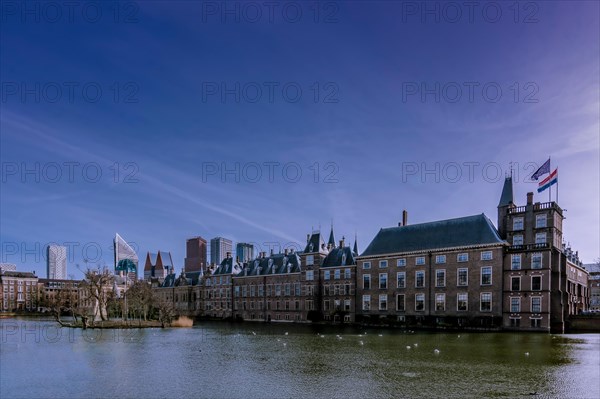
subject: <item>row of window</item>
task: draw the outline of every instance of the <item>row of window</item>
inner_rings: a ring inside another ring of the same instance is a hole
[[[493,260],[493,255],[492,251],[482,251],[480,254],[480,259],[485,261],[486,260]],[[469,253],[458,253],[457,256],[457,262],[469,262]],[[447,255],[436,255],[435,260],[435,264],[442,264],[446,263]],[[425,265],[425,256],[419,256],[414,258],[415,260],[415,265]],[[396,260],[396,267],[403,267],[407,265],[406,258],[401,258]],[[379,260],[379,268],[388,268],[388,260]],[[364,270],[365,269],[371,269],[371,262],[363,262],[362,266]]]
[[[530,313],[542,313],[542,297],[530,297]],[[517,313],[521,312],[521,306],[522,298],[518,297],[510,297],[510,313]]]
[[[541,269],[543,266],[543,258],[542,253],[533,253],[531,256],[531,269]],[[520,270],[522,266],[522,254],[511,254],[511,270]]]
[[[547,227],[547,214],[537,214],[536,217],[535,224],[535,228],[543,228]],[[513,230],[523,230],[524,228],[524,218],[522,217],[515,217],[513,220]]]
[[[546,244],[547,242],[547,234],[544,232],[540,233],[536,233],[535,236],[535,244]],[[512,239],[513,243],[514,246],[523,245],[524,245],[524,236],[521,234],[515,234]]]
[[[333,272],[333,277],[336,281],[337,280],[341,278],[341,269],[335,269]],[[344,279],[350,279],[351,277],[351,269],[347,268],[345,269],[344,270]],[[330,280],[331,278],[331,274],[332,274],[330,270],[324,270],[324,280]]]
[[[269,301],[266,302],[266,310],[275,310],[298,311],[302,310],[301,307],[301,301],[297,300],[298,301],[277,301],[273,302]],[[234,310],[265,310],[265,301],[244,301],[240,302],[236,301],[234,304]],[[304,303],[305,310],[314,310],[314,300],[305,300]],[[348,299],[344,301],[344,310],[350,310],[352,300]],[[331,302],[336,305],[336,309],[341,309],[341,300],[336,300]],[[329,305],[328,305],[324,309],[329,311]],[[329,304],[329,299],[323,302]]]
[[[492,309],[492,293],[486,292],[480,294],[479,310],[483,312],[490,312]],[[456,294],[456,311],[468,311],[468,293],[466,292]],[[435,311],[446,311],[446,293],[437,293],[435,296],[435,302],[434,307]],[[425,311],[425,294],[421,293],[417,293],[414,297],[414,311]],[[396,311],[406,311],[406,294],[396,294]],[[388,294],[383,294],[378,296],[378,310],[383,311],[388,310]],[[362,311],[371,311],[371,295],[362,295]]]
[[[541,291],[542,289],[542,277],[540,276],[531,276],[531,291]],[[514,276],[512,277],[511,278],[511,291],[520,291],[521,289],[521,277],[519,276]]]
[[[480,280],[480,285],[492,285],[492,267],[488,266],[484,267],[481,267]],[[457,271],[457,277],[456,286],[468,286],[469,278],[468,279],[469,269],[467,268],[459,268]],[[446,269],[440,269],[435,271],[435,287],[446,287]],[[414,287],[419,288],[423,288],[426,286],[425,271],[420,270],[415,272],[414,283]],[[396,288],[406,288],[407,284],[406,277],[406,272],[397,272],[396,277]],[[379,273],[379,289],[388,289],[388,273]],[[366,273],[363,277],[363,289],[367,290],[372,288],[371,279],[371,275]]]

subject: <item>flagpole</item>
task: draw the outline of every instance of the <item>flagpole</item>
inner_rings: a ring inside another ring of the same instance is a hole
[[[551,166],[550,155],[549,157],[549,174],[553,173],[552,172]],[[549,187],[549,202],[551,202],[551,184]]]
[[[559,183],[558,179],[558,175],[557,174],[557,178],[556,185],[557,183],[556,196],[556,202],[558,206],[558,198],[559,192],[558,187]]]

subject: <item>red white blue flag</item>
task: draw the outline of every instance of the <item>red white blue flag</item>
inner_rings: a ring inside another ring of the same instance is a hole
[[[540,182],[537,190],[538,192],[539,193],[543,191],[548,188],[554,184],[556,184],[558,180],[558,168],[556,168],[550,175],[545,178]]]
[[[550,173],[550,158],[531,176],[531,180],[538,180],[540,176],[544,175],[545,174]]]

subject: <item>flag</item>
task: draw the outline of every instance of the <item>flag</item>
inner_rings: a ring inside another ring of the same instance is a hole
[[[531,180],[538,180],[539,177],[545,174],[550,173],[550,158],[531,176]]]
[[[551,174],[540,182],[537,191],[539,192],[538,193],[543,191],[548,188],[554,184],[556,184],[558,180],[558,174],[557,176],[558,169],[555,169]]]

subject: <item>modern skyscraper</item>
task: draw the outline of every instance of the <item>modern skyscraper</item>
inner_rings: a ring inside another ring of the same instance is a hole
[[[211,240],[211,264],[220,264],[223,259],[225,259],[227,252],[232,252],[232,241],[228,239],[221,237],[216,237]]]
[[[137,280],[138,261],[138,257],[133,248],[117,233],[114,240],[114,255],[115,273],[123,275],[126,273],[131,282]]]
[[[47,259],[47,279],[67,279],[67,250],[65,246],[53,245],[49,245],[47,248],[46,261]]]
[[[186,272],[200,271],[202,267],[206,267],[207,255],[207,244],[206,240],[199,236],[187,239],[186,244],[186,256],[184,266]]]
[[[252,244],[246,243],[237,243],[236,248],[236,256],[240,262],[248,262],[253,259],[254,259],[254,248]]]

